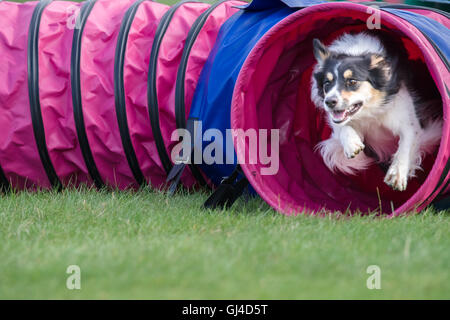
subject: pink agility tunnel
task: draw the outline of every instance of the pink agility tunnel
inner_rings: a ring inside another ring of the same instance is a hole
[[[213,45],[222,23],[238,10],[235,6],[243,3],[235,1],[224,1],[214,5],[193,1],[183,1],[172,7],[151,1],[139,0],[91,0],[83,3],[44,0],[24,3],[0,2],[0,51],[3,61],[0,68],[0,124],[2,131],[0,138],[0,180],[3,189],[43,189],[92,184],[114,188],[136,188],[147,183],[156,188],[164,187],[167,174],[173,164],[169,157],[172,146],[170,132],[176,128],[175,113],[175,85],[183,53],[189,51],[183,75],[184,87],[177,91],[185,96],[187,112],[201,70]],[[187,169],[181,179],[185,187],[194,187],[196,180]],[[184,44],[195,26],[195,37],[187,49]]]
[[[444,124],[440,146],[433,155],[424,160],[422,171],[410,182],[405,192],[392,191],[383,181],[385,173],[380,166],[375,165],[357,176],[346,176],[330,172],[324,164],[320,156],[314,149],[319,142],[329,137],[330,131],[323,114],[315,107],[310,98],[310,85],[312,69],[316,62],[313,56],[312,43],[314,37],[329,43],[345,32],[367,30],[366,22],[370,15],[365,5],[350,3],[325,3],[309,7],[292,13],[273,26],[253,47],[241,69],[234,88],[231,110],[231,127],[235,129],[280,129],[280,169],[276,175],[261,175],[262,164],[249,164],[245,156],[249,154],[250,146],[248,140],[240,139],[235,144],[237,156],[242,169],[250,183],[260,196],[280,212],[290,215],[305,211],[315,213],[333,210],[353,210],[382,212],[394,215],[422,209],[438,196],[442,198],[448,195],[450,140],[450,126],[447,120]],[[448,119],[450,106],[449,89],[450,77],[448,59],[449,32],[450,20],[445,13],[422,9],[386,7],[378,10],[381,16],[381,30],[401,40],[418,70],[422,68],[427,71],[423,79],[423,90],[442,101],[444,120]]]

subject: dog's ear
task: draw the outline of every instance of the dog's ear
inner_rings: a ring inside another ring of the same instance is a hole
[[[313,49],[314,55],[316,59],[319,63],[321,63],[327,58],[330,56],[330,52],[326,46],[320,41],[318,39],[314,39],[313,42]]]
[[[378,88],[385,87],[389,83],[392,78],[392,66],[390,62],[384,57],[380,55],[376,54],[372,54],[368,57],[369,67],[369,72],[372,83]]]

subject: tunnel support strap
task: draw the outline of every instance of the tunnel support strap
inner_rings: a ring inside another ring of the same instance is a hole
[[[115,55],[114,78],[115,106],[117,119],[123,148],[131,171],[136,181],[140,186],[145,183],[145,179],[137,158],[136,153],[131,140],[128,124],[126,106],[124,74],[125,57],[129,32],[137,11],[140,5],[144,0],[137,0],[127,11],[124,17],[120,28]]]
[[[27,59],[28,65],[28,82],[30,109],[33,129],[36,143],[41,161],[51,186],[56,189],[60,189],[62,185],[55,170],[48,152],[45,135],[44,125],[42,116],[39,93],[39,53],[38,49],[39,41],[39,35],[40,23],[43,11],[53,0],[45,0],[39,2],[35,8],[31,20],[29,30]]]
[[[170,171],[167,178],[166,182],[170,183],[169,190],[168,189],[170,195],[173,195],[177,188],[181,179],[181,177],[187,165],[193,163],[192,159],[197,145],[196,144],[197,139],[196,135],[198,131],[197,127],[198,123],[198,119],[191,118],[186,121],[186,130],[190,138],[190,139],[184,141],[190,142],[190,146],[184,146],[180,152],[178,159],[175,160],[175,164]]]
[[[439,211],[441,211],[448,210],[450,207],[450,196],[448,196],[432,203],[432,206]]]
[[[10,184],[1,166],[0,167],[0,192],[5,192],[3,193],[9,192],[11,188],[10,185]]]
[[[230,176],[224,179],[218,187],[213,193],[206,201],[203,206],[208,209],[229,209],[234,203],[243,193],[249,184],[249,182],[245,176],[240,165],[238,164]]]
[[[82,37],[85,25],[89,15],[97,0],[90,0],[83,4],[77,19],[77,24],[79,27],[74,30],[71,57],[71,79],[72,93],[74,117],[77,134],[80,147],[87,169],[91,178],[94,182],[96,187],[100,189],[104,186],[103,181],[94,160],[87,136],[84,120],[81,96],[81,81],[80,73]]]
[[[173,166],[165,146],[160,125],[159,108],[157,90],[157,80],[156,82],[158,60],[160,48],[170,23],[176,11],[184,4],[190,2],[197,2],[193,1],[183,0],[172,6],[162,17],[156,30],[151,52],[150,57],[147,88],[148,109],[152,131],[158,154],[162,165],[167,174],[169,174]]]

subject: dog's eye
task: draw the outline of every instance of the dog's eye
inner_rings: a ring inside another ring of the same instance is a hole
[[[347,86],[352,87],[356,85],[357,84],[357,80],[353,79],[348,79],[346,82]]]
[[[325,91],[329,91],[328,90],[331,84],[331,82],[327,80],[323,83],[323,88]]]

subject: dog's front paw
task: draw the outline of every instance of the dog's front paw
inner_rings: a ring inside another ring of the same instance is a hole
[[[355,158],[360,152],[364,150],[365,146],[358,134],[351,128],[350,127],[346,127],[342,129],[341,134],[341,141],[343,148],[345,156],[349,159]]]
[[[358,137],[358,139],[359,141],[356,140],[349,143],[342,148],[344,148],[344,152],[347,158],[350,159],[355,158],[360,152],[364,150],[365,146],[361,141]]]
[[[403,191],[406,190],[407,186],[409,169],[408,166],[397,163],[392,163],[388,170],[388,171],[385,177],[384,182],[389,185],[392,189],[399,191]]]

